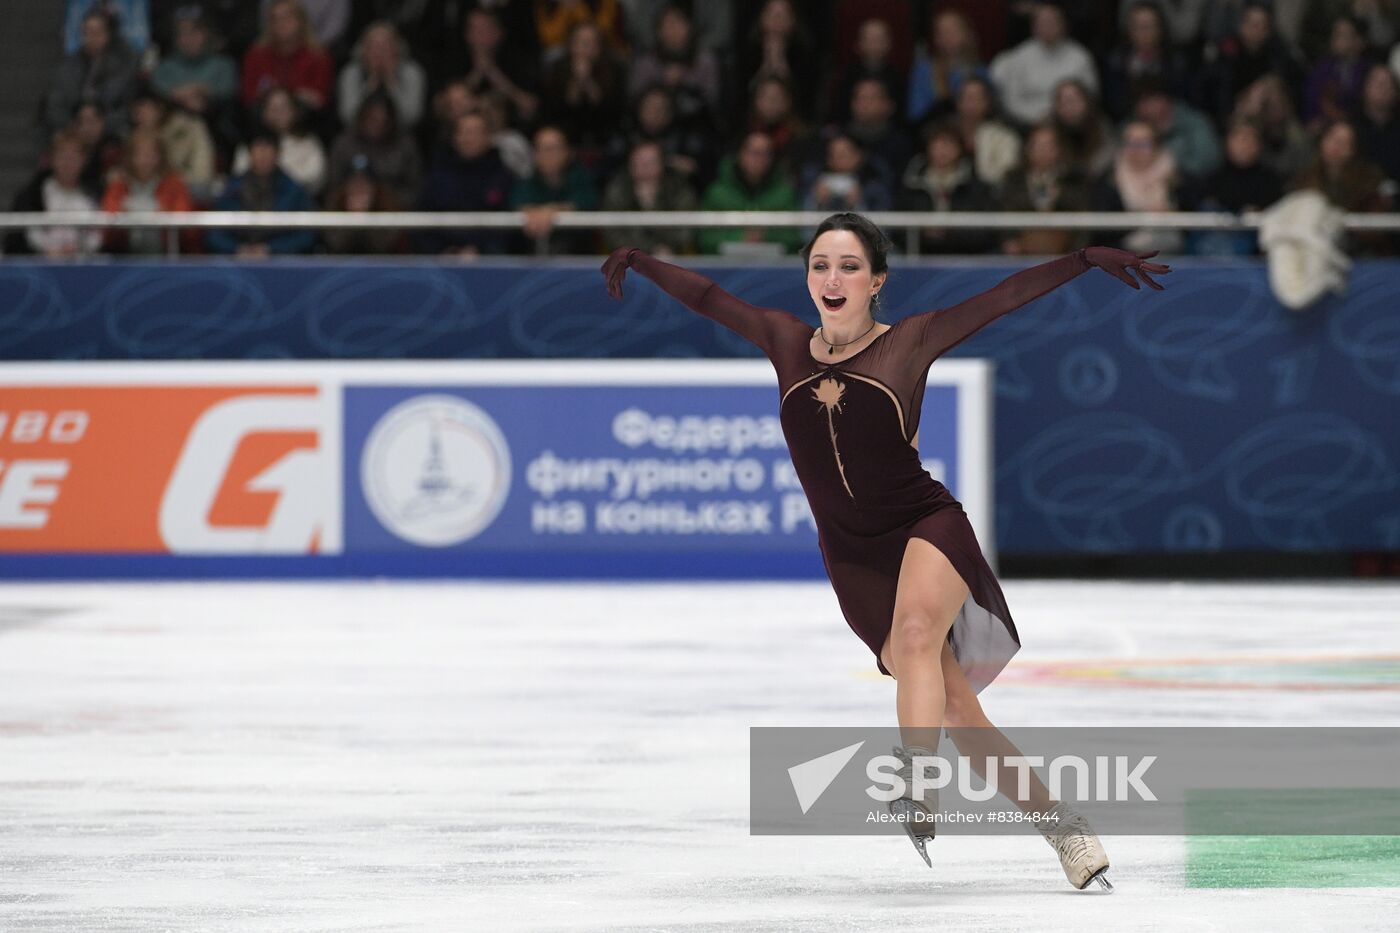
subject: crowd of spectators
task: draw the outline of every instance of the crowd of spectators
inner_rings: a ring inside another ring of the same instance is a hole
[[[977,0],[691,0],[97,0],[68,0],[63,59],[37,112],[46,154],[14,210],[521,211],[520,229],[220,230],[181,233],[180,249],[251,256],[304,252],[474,254],[601,251],[627,241],[661,254],[791,252],[802,232],[790,228],[559,230],[555,220],[567,210],[1241,211],[1266,207],[1291,189],[1316,188],[1345,211],[1389,211],[1400,176],[1400,0],[1124,0],[988,3]],[[1083,234],[1056,230],[958,231],[932,226],[918,232],[921,252],[1055,254],[1083,244]],[[64,255],[164,252],[171,246],[168,232],[37,230],[11,237],[6,249]],[[1255,235],[1144,229],[1110,236],[1133,248],[1236,254],[1256,251]],[[1388,251],[1390,238],[1355,242],[1360,251]]]

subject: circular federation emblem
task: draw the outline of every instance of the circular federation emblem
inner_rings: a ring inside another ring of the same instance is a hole
[[[511,463],[506,439],[493,419],[476,405],[450,395],[419,395],[401,402],[381,417],[369,434],[361,457],[361,486],[370,509],[385,528],[403,540],[424,546],[441,547],[456,544],[476,536],[490,525],[505,503],[510,487]]]

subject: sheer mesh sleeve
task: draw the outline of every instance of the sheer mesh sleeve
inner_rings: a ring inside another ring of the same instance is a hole
[[[781,329],[795,327],[810,330],[797,316],[780,310],[752,305],[737,298],[697,272],[654,258],[638,250],[632,257],[631,268],[650,279],[669,294],[696,312],[721,324],[757,346],[771,359]]]
[[[926,365],[998,317],[1022,306],[1078,276],[1092,267],[1085,257],[1083,251],[1079,250],[1069,255],[1017,272],[992,288],[952,306],[923,313],[908,318],[905,326],[915,329],[915,340]]]

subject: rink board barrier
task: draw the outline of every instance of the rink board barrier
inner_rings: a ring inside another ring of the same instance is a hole
[[[1400,434],[1393,414],[1400,402],[1400,320],[1393,297],[1400,289],[1400,260],[1357,260],[1345,295],[1330,295],[1305,312],[1291,312],[1275,300],[1261,260],[1173,257],[1165,291],[1134,290],[1096,269],[997,320],[949,351],[949,356],[995,361],[997,540],[1005,558],[1094,556],[1400,553]],[[716,322],[695,314],[641,276],[629,276],[620,302],[606,296],[595,259],[513,260],[500,256],[462,263],[427,258],[288,258],[256,263],[226,261],[58,263],[7,258],[0,266],[0,358],[13,361],[170,360],[762,359],[756,347]],[[997,256],[896,262],[881,296],[888,322],[958,303],[1031,263]],[[819,322],[797,259],[755,265],[695,256],[685,262],[746,301],[791,312],[814,328]]]
[[[777,378],[767,361],[664,361],[262,362],[9,364],[0,370],[0,567],[3,578],[56,577],[504,576],[554,578],[807,578],[824,576],[813,520],[779,427]],[[946,360],[931,367],[918,433],[921,462],[963,503],[990,561],[995,561],[991,468],[993,365],[983,360]]]

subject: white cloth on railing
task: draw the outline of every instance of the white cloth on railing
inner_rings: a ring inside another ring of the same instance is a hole
[[[1288,195],[1260,214],[1259,243],[1267,254],[1269,281],[1275,295],[1281,303],[1292,310],[1303,310],[1328,293],[1345,294],[1351,262],[1342,249],[1344,214],[1316,190],[1303,190]]]

